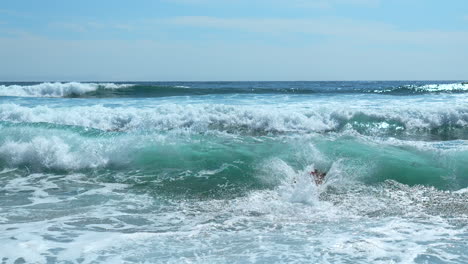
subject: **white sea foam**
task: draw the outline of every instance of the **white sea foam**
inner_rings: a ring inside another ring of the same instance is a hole
[[[125,88],[133,85],[128,84],[102,83],[90,83],[70,82],[64,83],[58,82],[50,83],[52,82],[43,83],[31,85],[0,85],[0,96],[7,96],[30,97],[64,97],[74,95],[82,95],[89,92],[95,91],[100,88],[105,89],[114,89]]]
[[[288,190],[304,196],[309,195],[311,202],[299,202],[284,194],[284,187],[295,185],[290,180],[303,175],[301,171],[296,171],[284,163],[282,172],[286,177],[277,189],[252,191],[245,196],[229,199],[180,200],[161,209],[154,195],[145,195],[142,191],[108,192],[107,189],[119,190],[124,186],[77,180],[67,176],[62,179],[40,174],[31,175],[22,180],[12,180],[4,191],[33,196],[31,186],[44,190],[56,186],[73,186],[80,189],[99,186],[96,190],[56,200],[54,206],[49,208],[41,202],[38,210],[26,207],[0,212],[0,218],[6,219],[34,215],[35,221],[13,222],[5,221],[0,231],[1,254],[9,263],[21,258],[27,262],[43,262],[47,259],[59,262],[127,262],[175,263],[266,262],[299,262],[342,263],[355,262],[378,263],[411,263],[428,255],[443,262],[463,263],[463,254],[466,244],[463,239],[466,234],[466,226],[455,226],[426,206],[437,206],[437,202],[449,201],[465,204],[464,196],[418,186],[412,187],[391,184],[380,186],[349,185],[342,183],[314,190],[300,184]],[[449,215],[465,213],[451,211]],[[74,201],[73,206],[68,206],[70,201]]]
[[[468,194],[468,188],[463,188],[459,190],[454,192],[454,193],[463,194]]]
[[[225,136],[247,133],[264,135],[271,132],[292,133],[291,139],[295,138],[295,133],[321,132],[338,129],[343,122],[351,123],[353,116],[366,114],[375,118],[388,119],[394,118],[403,124],[406,130],[433,128],[448,123],[466,126],[468,122],[468,111],[462,107],[433,105],[403,108],[396,110],[389,108],[371,109],[365,110],[361,108],[349,109],[337,105],[332,107],[289,107],[261,106],[257,107],[201,104],[187,105],[166,104],[150,108],[90,106],[76,106],[64,108],[57,108],[45,106],[28,107],[15,104],[0,104],[0,120],[18,123],[41,123],[39,126],[21,127],[19,134],[18,128],[9,124],[0,124],[0,159],[12,168],[19,166],[34,166],[41,169],[66,169],[101,168],[113,164],[127,164],[132,161],[128,157],[141,150],[153,146],[159,147],[168,142],[179,142],[181,133],[194,134],[205,133]],[[373,138],[374,133],[364,136],[353,131],[349,132],[345,130],[344,134],[363,139],[363,144],[370,144],[407,147],[419,149],[432,155],[446,155],[459,158],[467,148],[466,142],[447,142],[441,145],[436,142],[413,141],[390,138],[385,139]],[[76,126],[111,131],[127,131],[131,133],[118,133],[110,137],[96,135],[84,138],[80,133],[87,130],[72,130],[59,128],[53,129],[42,123]],[[302,145],[295,155],[304,152],[301,158],[304,165],[311,164],[307,157],[314,153],[314,163],[318,166],[333,163],[318,157],[317,150]],[[329,140],[341,136],[343,133],[331,133]],[[200,177],[208,175],[214,171],[208,170],[199,173]],[[274,179],[270,176],[265,178],[273,184],[282,178]],[[277,166],[281,162],[271,162]],[[304,139],[304,134],[298,136]],[[313,133],[309,137],[317,136]]]
[[[415,90],[419,91],[436,92],[441,92],[462,91],[468,91],[468,84],[462,83],[451,83],[449,84],[430,84],[417,87],[416,86],[412,87]]]
[[[340,160],[340,148],[333,150],[333,146],[355,143],[349,151],[359,151],[362,143],[381,149],[381,156],[393,155],[395,149],[405,151],[423,150],[447,159],[449,169],[466,160],[460,155],[453,159],[449,152],[466,151],[466,141],[446,142],[425,142],[391,139],[376,139],[371,136],[350,138],[332,134],[323,136],[311,135],[260,138],[254,144],[222,139],[222,144],[235,144],[243,160],[252,160],[254,176],[270,186],[218,198],[206,196],[201,199],[180,199],[159,194],[158,190],[175,185],[178,181],[159,182],[158,172],[144,170],[144,161],[135,163],[142,172],[138,174],[108,170],[84,174],[60,175],[60,171],[50,175],[36,173],[27,175],[26,169],[2,170],[0,180],[1,203],[0,212],[0,255],[4,263],[43,263],[47,262],[94,263],[280,263],[416,263],[429,262],[466,263],[467,210],[466,205],[468,191],[464,189],[454,192],[421,186],[411,187],[391,181],[367,185],[352,177],[353,164]],[[375,118],[378,130],[391,127],[391,120],[400,122],[404,129],[432,128],[445,124],[467,125],[466,98],[459,101],[427,102],[391,101],[387,104],[359,101],[348,104],[327,102],[286,105],[162,104],[144,108],[140,107],[72,106],[63,107],[41,106],[31,107],[14,104],[0,104],[0,121],[19,123],[44,123],[88,127],[106,130],[122,130],[137,133],[108,133],[83,135],[73,129],[64,129],[42,124],[0,124],[0,162],[7,167],[65,169],[96,168],[110,164],[124,164],[142,152],[149,158],[152,150],[161,147],[160,140],[175,145],[168,157],[173,159],[192,150],[176,146],[181,140],[185,146],[200,143],[204,150],[220,147],[217,137],[208,143],[196,136],[188,140],[154,133],[138,133],[142,129],[149,129],[157,132],[171,130],[195,132],[225,131],[257,133],[274,132],[321,132],[334,129],[360,115]],[[197,171],[190,164],[193,177],[214,178],[233,166],[222,163],[217,167],[211,165]],[[325,183],[319,187],[313,184],[309,171],[324,164],[331,164]],[[173,161],[166,174],[176,173],[171,167],[186,166]],[[255,151],[264,147],[271,148],[266,155]],[[324,142],[329,145],[318,147],[313,142]],[[356,170],[366,173],[359,163]],[[278,151],[275,144],[286,148]]]
[[[436,93],[451,92],[463,92],[468,91],[468,84],[466,83],[448,83],[446,84],[437,84],[415,85],[408,85],[401,87],[390,89],[378,90],[374,90],[375,93],[387,93],[400,90],[402,88],[414,91],[415,92],[428,93],[432,93],[432,92]]]
[[[70,145],[61,138],[56,136],[48,137],[38,136],[31,139],[27,139],[19,141],[14,141],[8,140],[0,144],[0,159],[4,161],[11,166],[18,166],[23,165],[51,169],[69,169],[94,168],[104,166],[108,161],[99,151],[99,146],[95,146],[91,151],[86,151],[86,146],[77,150],[72,150]],[[83,151],[87,152],[87,155],[83,155]]]
[[[120,131],[146,129],[158,131],[179,130],[189,130],[194,132],[221,131],[246,133],[295,132],[322,132],[356,126],[371,131],[385,131],[389,129],[401,130],[422,129],[431,129],[446,125],[468,127],[468,107],[454,103],[450,105],[435,102],[422,105],[402,105],[397,108],[393,105],[383,105],[374,109],[365,105],[352,107],[340,104],[278,106],[266,105],[253,106],[245,105],[240,106],[204,104],[183,105],[175,104],[163,104],[148,108],[125,107],[85,106],[78,106],[63,108],[56,108],[45,106],[28,107],[15,104],[0,104],[0,120],[4,121],[28,123],[48,123],[79,126],[111,131]],[[360,121],[361,116],[367,117]]]
[[[51,196],[44,190],[51,189],[59,187],[54,183],[47,177],[41,174],[32,174],[25,177],[18,177],[8,181],[6,185],[2,188],[0,190],[7,191],[10,193],[14,193],[27,192],[32,194],[27,198],[31,201],[26,205],[33,205],[47,203],[55,203],[61,200],[57,197]]]

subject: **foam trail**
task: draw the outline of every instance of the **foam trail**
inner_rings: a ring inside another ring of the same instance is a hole
[[[77,96],[81,95],[101,89],[118,89],[133,86],[129,84],[101,83],[91,83],[69,82],[65,83],[55,82],[54,83],[48,82],[38,84],[30,85],[0,85],[0,96],[34,97],[60,97]]]

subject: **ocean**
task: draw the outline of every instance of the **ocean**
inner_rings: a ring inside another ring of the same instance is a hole
[[[468,263],[468,84],[458,81],[357,81],[353,82],[139,82],[105,83],[100,82],[0,83],[0,257],[1,263]],[[317,186],[311,174],[315,170],[326,174],[324,183]]]

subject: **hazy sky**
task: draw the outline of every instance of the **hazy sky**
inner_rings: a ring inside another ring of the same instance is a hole
[[[396,79],[409,80],[468,80],[468,0],[206,0],[112,0],[107,1],[87,0],[74,1],[50,0],[0,0],[0,80],[106,80],[110,81],[141,80],[165,81],[170,80],[392,80]]]

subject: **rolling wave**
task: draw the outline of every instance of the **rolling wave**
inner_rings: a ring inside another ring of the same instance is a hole
[[[372,92],[384,94],[405,95],[417,94],[438,93],[463,93],[468,92],[468,83],[452,83],[450,84],[438,84],[416,85],[407,85],[389,89],[375,90]]]
[[[0,143],[0,169],[15,168],[29,172],[63,173],[80,172],[97,177],[103,181],[124,183],[162,193],[173,195],[221,195],[225,197],[227,189],[235,194],[260,188],[269,188],[285,181],[293,183],[294,178],[307,176],[309,171],[316,168],[329,172],[329,180],[340,177],[347,181],[358,181],[370,184],[392,180],[411,185],[423,184],[445,189],[456,189],[468,187],[467,167],[468,149],[463,142],[454,142],[449,148],[442,148],[436,143],[425,143],[416,141],[374,140],[370,138],[352,137],[325,138],[321,137],[295,138],[256,138],[244,137],[236,139],[230,139],[223,136],[193,136],[183,139],[179,137],[148,135],[110,135],[93,138],[55,129],[22,129],[20,134],[16,128],[2,129]]]
[[[206,133],[219,132],[240,135],[251,135],[255,136],[285,134],[330,133],[356,132],[360,134],[372,136],[416,137],[421,139],[434,140],[468,139],[468,108],[459,105],[429,104],[413,106],[402,105],[397,111],[392,105],[375,109],[363,107],[356,107],[351,109],[345,105],[337,105],[323,106],[319,104],[312,104],[301,107],[273,106],[238,106],[206,104],[185,105],[173,104],[161,105],[150,108],[91,106],[78,106],[63,108],[57,108],[45,106],[28,107],[15,104],[0,104],[0,126],[6,126],[20,124],[27,126],[50,125],[63,125],[80,127],[87,130],[92,129],[115,132],[135,132],[142,131],[163,132]]]
[[[55,82],[53,83],[47,82],[36,84],[22,84],[0,85],[0,96],[33,97],[59,97],[71,98],[80,97],[84,98],[137,97],[194,96],[198,95],[223,94],[295,94],[302,95],[322,93],[333,94],[343,94],[368,93],[398,95],[410,95],[440,93],[464,93],[468,92],[468,83],[428,84],[417,84],[403,85],[395,84],[391,86],[385,82],[378,84],[363,82],[356,86],[322,82],[263,82],[227,83],[188,83],[183,85],[178,83],[93,83],[68,82],[66,83]]]
[[[423,184],[448,189],[464,188],[468,186],[467,170],[468,109],[462,105],[428,102],[423,105],[412,105],[407,102],[400,107],[381,105],[377,108],[366,107],[366,102],[355,102],[354,109],[342,104],[323,105],[317,104],[293,105],[289,108],[283,105],[239,105],[205,104],[185,105],[173,104],[159,105],[149,108],[90,106],[72,106],[61,108],[46,106],[28,107],[11,103],[0,105],[0,169],[16,168],[34,172],[82,172],[100,177],[105,181],[125,183],[172,195],[220,195],[225,197],[227,191],[235,195],[254,189],[272,187],[279,181],[292,181],[275,165],[284,163],[298,177],[314,167],[329,171],[337,170],[341,176],[371,184],[391,180],[411,185]]]
[[[311,262],[310,259],[335,262],[464,262],[466,228],[468,183],[468,98],[463,83],[403,82],[282,82],[72,83],[0,84],[0,154],[0,223],[4,226],[2,235],[3,262],[129,262],[143,260],[147,262],[213,262],[282,261]],[[317,185],[310,173],[316,169],[326,174],[323,184]],[[242,255],[251,245],[260,249]],[[170,98],[149,98],[173,95],[184,95]],[[248,95],[228,95],[232,93],[243,93]],[[214,96],[185,96],[210,94]],[[273,93],[258,96],[254,93]]]
[[[12,85],[0,85],[0,96],[34,97],[81,97],[99,90],[113,90],[131,87],[131,84],[100,83],[88,83],[72,82],[64,83],[56,82],[52,83],[50,82],[40,83],[41,84],[23,85],[14,84]]]

